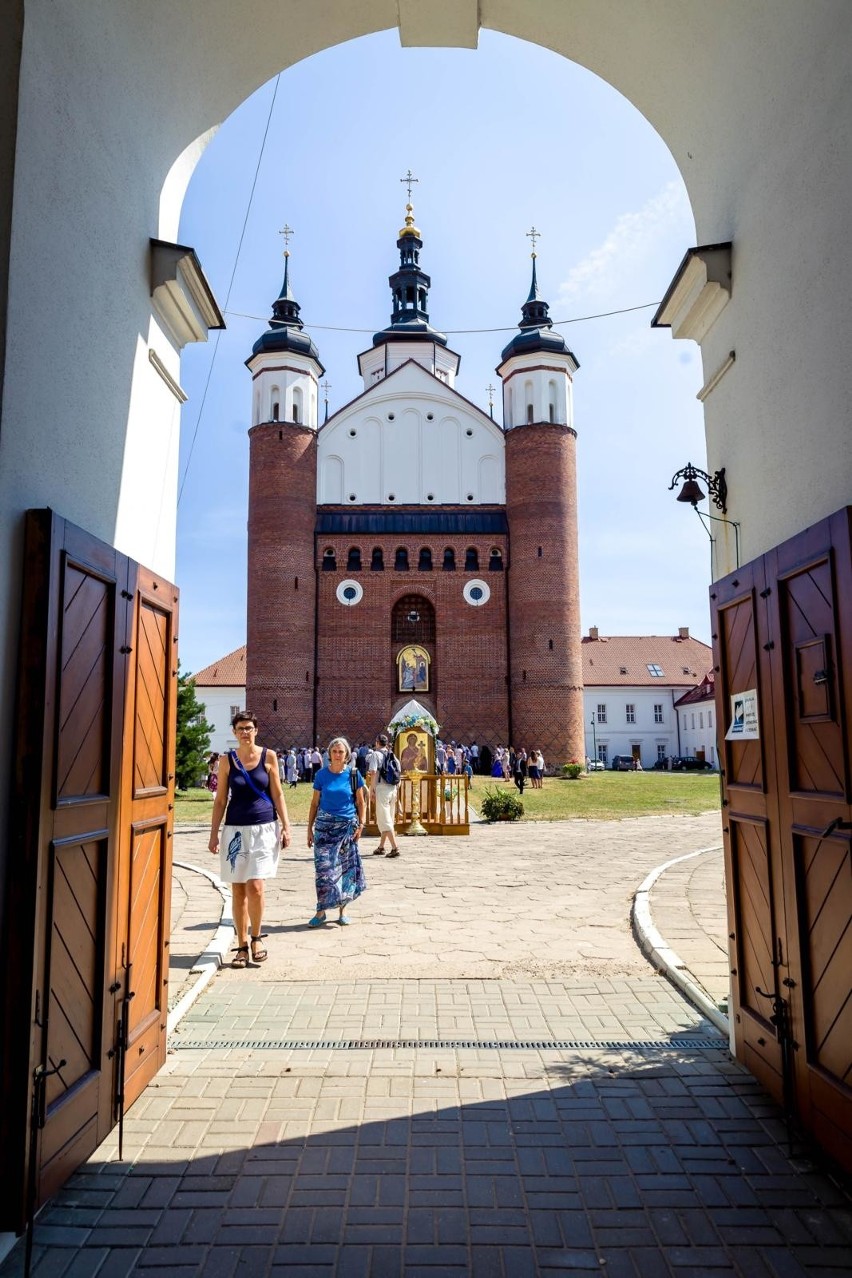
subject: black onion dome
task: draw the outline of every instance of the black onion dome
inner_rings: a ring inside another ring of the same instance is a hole
[[[561,335],[552,331],[553,322],[550,317],[548,303],[540,296],[537,281],[535,255],[533,255],[532,278],[529,295],[522,307],[522,319],[519,325],[520,332],[506,345],[501,354],[501,363],[512,356],[540,352],[556,354],[567,354],[577,362],[565,340]]]
[[[285,254],[285,277],[280,293],[273,305],[269,329],[259,337],[252,347],[252,355],[270,352],[289,352],[312,358],[320,367],[322,376],[325,370],[321,363],[317,348],[312,338],[305,331],[300,316],[300,306],[293,296],[289,281],[289,254]]]
[[[373,345],[377,346],[393,341],[422,340],[447,346],[448,338],[430,325],[427,307],[431,278],[420,268],[420,252],[423,246],[419,230],[414,224],[413,207],[409,202],[406,206],[405,226],[400,230],[397,244],[400,254],[400,267],[388,279],[392,293],[393,307],[390,326],[374,334]]]

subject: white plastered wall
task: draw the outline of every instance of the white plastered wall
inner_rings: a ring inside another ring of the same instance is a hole
[[[434,504],[502,504],[505,500],[505,452],[503,432],[487,417],[416,364],[408,364],[391,377],[373,387],[329,420],[318,433],[317,498],[319,504],[373,505]]]
[[[165,439],[173,411],[142,358],[150,323],[147,256],[149,236],[174,239],[183,190],[207,136],[250,93],[282,68],[332,44],[402,23],[402,43],[474,44],[477,24],[551,47],[606,79],[640,110],[668,144],[688,187],[700,244],[733,240],[733,298],[702,344],[705,377],[709,379],[733,349],[738,359],[705,402],[709,468],[727,467],[730,516],[742,524],[742,557],[746,561],[852,500],[847,355],[852,346],[852,258],[848,252],[852,167],[843,162],[852,125],[852,77],[848,76],[852,7],[847,0],[766,0],[719,4],[698,0],[571,0],[359,0],[358,5],[316,0],[309,5],[254,0],[250,16],[232,0],[150,0],[79,0],[75,5],[26,0],[9,266],[8,333],[0,445],[0,704],[9,722],[12,706],[24,509],[48,505],[168,575],[174,565],[165,516],[175,484],[172,448],[155,453],[146,475],[131,477],[131,464],[154,418]],[[62,414],[47,412],[40,394],[46,341],[50,341],[50,385],[63,387]],[[0,743],[0,807],[6,795],[9,745]],[[153,503],[146,491],[161,485]]]

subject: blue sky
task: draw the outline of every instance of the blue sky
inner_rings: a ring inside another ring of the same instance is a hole
[[[422,265],[431,274],[430,319],[439,330],[504,329],[450,334],[450,344],[462,357],[457,390],[484,408],[502,348],[517,325],[530,280],[530,226],[538,228],[538,281],[555,322],[659,302],[695,233],[683,182],[664,143],[631,104],[592,73],[539,47],[483,30],[478,51],[401,49],[395,31],[347,43],[297,65],[261,88],[225,121],[195,170],[184,204],[179,238],[198,253],[228,322],[214,355],[214,341],[185,350],[181,380],[190,397],[183,414],[177,580],[181,590],[182,669],[195,671],[244,642],[250,377],[243,362],[266,325],[283,273],[281,226],[293,226],[290,281],[327,372],[332,413],[361,391],[355,358],[391,316],[387,277],[398,265],[396,242],[407,194],[399,179],[410,168],[419,179],[412,200],[424,243]],[[688,461],[706,467],[702,412],[695,396],[703,381],[698,347],[650,327],[654,308],[560,326],[581,366],[575,378],[582,620],[606,633],[667,634],[686,624],[696,637],[709,641],[710,542],[698,519],[667,490],[671,476]]]

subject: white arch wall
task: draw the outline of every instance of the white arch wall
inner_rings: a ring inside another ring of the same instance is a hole
[[[14,677],[22,511],[48,504],[162,572],[173,571],[175,454],[168,442],[175,409],[147,357],[151,346],[174,375],[178,359],[152,326],[146,262],[150,235],[174,239],[183,191],[207,135],[236,105],[278,70],[327,46],[403,22],[403,44],[473,44],[478,24],[545,45],[599,74],[629,98],[665,139],[686,181],[701,243],[733,240],[733,298],[703,343],[704,374],[709,377],[733,348],[738,360],[706,401],[709,466],[727,468],[730,516],[741,521],[743,558],[749,559],[852,499],[846,369],[852,336],[848,210],[852,207],[852,170],[843,162],[852,125],[852,78],[848,74],[852,6],[845,0],[761,0],[720,6],[701,0],[645,0],[641,7],[608,0],[423,0],[417,5],[389,0],[316,0],[310,5],[254,0],[250,24],[234,0],[186,0],[180,5],[122,0],[79,0],[74,6],[26,0],[18,94],[4,88],[3,105],[17,106],[0,468],[0,704],[9,718]],[[62,414],[47,414],[36,390],[43,380],[46,336],[50,337],[50,384],[63,387]],[[0,744],[0,801],[5,796],[8,742]],[[157,490],[156,510],[144,500],[144,488]],[[152,430],[164,446],[150,448]]]

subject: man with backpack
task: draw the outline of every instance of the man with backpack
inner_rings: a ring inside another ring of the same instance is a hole
[[[399,762],[390,747],[387,735],[381,732],[376,739],[374,749],[369,753],[367,761],[367,783],[375,800],[377,823],[380,835],[380,842],[374,850],[374,855],[385,855],[385,840],[391,845],[387,857],[396,857],[400,855],[396,839],[394,825],[399,781],[401,776]]]

